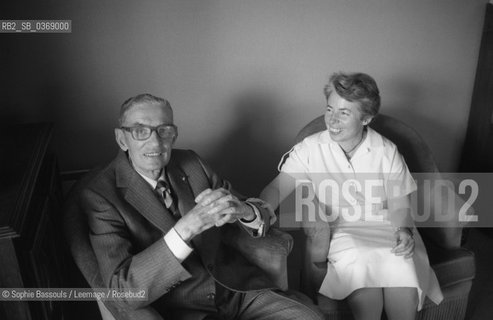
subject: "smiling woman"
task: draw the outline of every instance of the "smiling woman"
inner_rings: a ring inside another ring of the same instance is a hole
[[[327,109],[325,115],[325,119],[328,130],[332,139],[337,142],[348,158],[352,156],[358,147],[366,136],[365,126],[369,124],[378,111],[380,104],[379,90],[373,78],[365,74],[361,73],[351,75],[347,75],[340,73],[336,73],[330,77],[329,84],[323,89],[327,100]]]
[[[345,153],[347,157],[351,157],[353,153],[363,140],[363,137],[367,134],[364,130],[365,125],[369,123],[371,118],[363,116],[362,112],[359,109],[358,103],[354,102],[350,102],[344,99],[335,92],[332,92],[328,98],[327,109],[325,116],[326,124],[332,140],[336,141]]]
[[[436,276],[430,266],[422,239],[415,230],[411,214],[410,195],[417,187],[401,155],[394,144],[367,126],[378,112],[380,104],[379,90],[373,78],[363,73],[348,74],[339,73],[332,75],[324,91],[327,103],[325,118],[326,130],[310,135],[292,149],[281,167],[279,176],[265,188],[260,197],[275,207],[296,189],[301,180],[310,182],[317,199],[312,199],[326,209],[328,216],[338,218],[330,221],[331,238],[323,241],[318,249],[327,260],[327,272],[318,292],[335,300],[347,299],[355,319],[380,319],[384,308],[388,319],[415,319],[416,312],[422,308],[425,296],[438,305],[443,298]],[[369,191],[357,186],[365,185],[370,179],[375,180],[382,186],[377,197],[373,188]],[[341,195],[330,191],[322,181],[329,180],[340,186],[336,190],[342,190]],[[352,181],[346,189],[351,196],[346,198],[344,190],[347,181]],[[347,215],[343,212],[360,212],[359,216]],[[378,220],[371,219],[372,216],[381,216]],[[293,212],[286,209],[286,215]],[[302,207],[296,203],[297,210]]]

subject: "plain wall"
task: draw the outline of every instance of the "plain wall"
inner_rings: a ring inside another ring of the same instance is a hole
[[[168,98],[175,110],[175,119],[180,131],[177,147],[195,149],[220,173],[234,182],[241,191],[255,195],[275,174],[278,160],[290,147],[297,132],[309,121],[324,112],[323,86],[333,71],[360,71],[370,73],[378,82],[382,98],[382,112],[400,118],[418,130],[432,148],[440,169],[444,171],[456,171],[466,130],[484,15],[486,0],[254,0],[106,1],[70,1],[53,0],[42,2],[17,2],[13,4],[0,4],[0,19],[72,19],[72,34],[0,34],[0,101],[2,121],[54,121],[56,128],[54,140],[62,171],[88,168],[112,158],[117,150],[113,135],[120,104],[128,97],[144,91]]]

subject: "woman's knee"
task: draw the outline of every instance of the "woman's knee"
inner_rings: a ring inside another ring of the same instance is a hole
[[[362,288],[354,291],[349,295],[347,299],[350,301],[361,301],[369,303],[374,303],[383,302],[383,295],[382,288]]]
[[[347,300],[352,312],[355,319],[380,319],[383,309],[383,293],[382,288],[362,288],[355,291],[348,296]]]
[[[410,306],[417,307],[419,300],[417,289],[413,287],[396,287],[392,288],[384,288],[384,294],[385,300],[396,302],[401,302],[405,303]]]

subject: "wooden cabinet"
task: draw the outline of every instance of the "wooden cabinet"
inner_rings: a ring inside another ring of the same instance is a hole
[[[45,123],[0,126],[0,288],[63,288],[64,259],[60,211],[62,196],[56,159],[51,146],[52,125]],[[1,301],[0,306],[0,319],[22,320],[27,319],[62,319],[63,310],[61,302],[51,301]]]
[[[477,68],[473,95],[466,138],[464,145],[460,171],[465,172],[493,172],[493,4],[487,4],[484,26],[479,57]]]

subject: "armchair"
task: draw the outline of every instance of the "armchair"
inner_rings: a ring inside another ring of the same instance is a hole
[[[461,240],[462,230],[459,225],[449,225],[443,227],[429,228],[418,228],[428,252],[430,263],[436,274],[444,296],[442,303],[437,306],[427,299],[422,309],[417,316],[418,320],[433,319],[464,319],[469,293],[475,273],[475,263],[473,253],[461,247]],[[321,309],[328,319],[352,319],[351,312],[345,301],[335,301],[317,293],[326,273],[326,260],[325,251],[320,249],[318,243],[328,243],[330,236],[329,227],[319,226],[304,227],[302,234],[295,234],[295,251],[300,250],[303,257],[303,262],[299,269],[300,290],[312,298]],[[415,130],[394,118],[380,114],[374,118],[370,126],[375,130],[396,144],[399,151],[404,157],[409,168],[412,173],[439,173],[429,148]],[[326,129],[324,117],[320,116],[309,123],[300,131],[296,138],[296,142],[300,142],[307,136]],[[433,215],[438,214],[437,210],[446,210],[446,207],[432,203],[431,211]]]
[[[95,170],[85,175],[72,187],[66,198],[64,205],[63,228],[66,239],[75,263],[87,282],[88,288],[105,288],[99,269],[97,261],[89,239],[89,230],[86,217],[80,206],[79,200],[80,192],[91,178],[98,172]],[[287,257],[293,245],[292,237],[288,234],[272,227],[267,236],[254,242],[246,237],[238,237],[239,243],[232,244],[244,249],[243,253],[247,259],[256,264],[282,289],[287,289]],[[119,304],[114,301],[103,301],[97,300],[103,320],[125,320],[129,319],[142,320],[158,320],[163,319],[152,307],[141,309],[133,310],[123,304]]]

